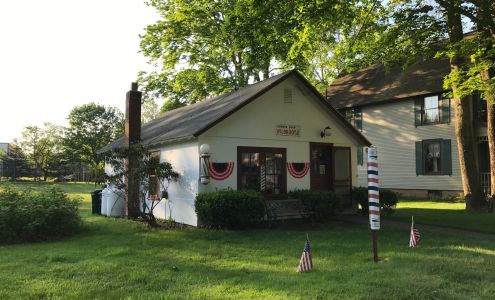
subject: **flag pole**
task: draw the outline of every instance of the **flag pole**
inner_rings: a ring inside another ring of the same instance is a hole
[[[373,259],[375,263],[379,261],[378,255],[377,238],[377,230],[371,230],[372,232],[372,243]]]

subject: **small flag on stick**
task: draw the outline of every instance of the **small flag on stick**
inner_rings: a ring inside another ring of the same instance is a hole
[[[309,238],[307,238],[304,248],[297,271],[298,272],[307,272],[311,271],[313,266],[312,262],[310,246],[309,242]]]
[[[414,227],[414,220],[412,216],[412,221],[410,235],[410,240],[409,247],[415,247],[420,240],[420,234],[418,229]]]

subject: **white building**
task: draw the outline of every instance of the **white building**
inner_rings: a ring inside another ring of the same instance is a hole
[[[180,180],[169,187],[169,204],[163,201],[157,209],[157,216],[163,218],[172,217],[175,221],[196,226],[198,222],[194,206],[196,194],[221,189],[252,189],[260,191],[267,199],[282,199],[289,190],[302,189],[332,190],[339,194],[350,196],[352,186],[358,184],[357,148],[371,145],[367,139],[340,115],[299,72],[292,70],[233,92],[165,113],[156,119],[144,125],[141,130],[141,142],[159,154],[161,159],[171,162],[175,170],[180,173]],[[200,147],[205,144],[209,145],[209,184],[202,184],[200,179],[202,166]],[[101,149],[105,151],[124,146],[124,137]]]
[[[398,191],[404,194],[424,198],[429,194],[438,196],[459,195],[462,191],[462,183],[456,139],[453,121],[454,111],[450,104],[450,99],[444,97],[443,79],[450,71],[449,60],[430,59],[426,61],[417,63],[405,69],[399,66],[388,70],[382,65],[376,64],[349,74],[341,74],[327,90],[327,100],[335,107],[378,148],[378,158],[380,170],[380,186]],[[475,95],[471,97],[473,105],[473,121],[475,125],[475,134],[479,141],[477,160],[482,188],[487,192],[489,188],[489,166],[488,147],[486,135],[486,102]],[[359,186],[366,186],[366,157],[361,150],[358,159]]]

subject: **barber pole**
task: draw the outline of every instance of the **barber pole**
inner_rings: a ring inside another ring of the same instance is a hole
[[[372,244],[374,260],[376,262],[378,262],[377,237],[377,232],[380,228],[380,215],[379,192],[378,171],[377,154],[377,150],[374,146],[368,149],[368,161],[367,165],[368,169],[368,192],[369,216],[370,226],[372,233]]]

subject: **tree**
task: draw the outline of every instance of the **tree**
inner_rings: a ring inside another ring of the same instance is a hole
[[[281,1],[241,0],[199,1],[177,0],[168,1],[154,0],[149,3],[160,13],[162,19],[146,28],[146,32],[141,38],[141,51],[158,69],[148,73],[140,72],[139,77],[144,99],[164,97],[167,101],[163,110],[168,110],[184,104],[200,101],[210,96],[224,93],[267,78],[277,69],[289,69],[296,67],[318,85],[321,90],[325,89],[330,79],[337,74],[337,67],[332,65],[332,54],[340,39],[361,24],[359,20],[364,16],[374,16],[382,5],[373,0],[349,1],[340,0],[332,1],[311,1],[299,0]]]
[[[159,157],[152,155],[148,148],[139,144],[137,144],[125,149],[117,149],[107,154],[109,164],[112,168],[112,174],[107,176],[107,181],[119,189],[124,190],[128,195],[128,186],[127,182],[129,177],[133,177],[138,182],[140,187],[138,199],[128,199],[127,206],[127,211],[132,211],[137,213],[137,217],[141,218],[153,227],[157,227],[158,223],[154,215],[154,210],[163,198],[168,198],[168,187],[171,182],[178,180],[179,174],[173,170],[172,165],[168,162],[160,162]],[[161,184],[162,195],[157,199],[149,201],[150,181],[150,177],[154,177]],[[133,164],[134,168],[129,168],[128,160],[133,156],[137,161]],[[129,214],[129,218],[135,217]]]
[[[26,126],[22,133],[21,145],[34,169],[34,177],[37,181],[42,174],[43,180],[46,181],[47,177],[53,172],[54,168],[58,163],[59,156],[62,151],[62,144],[63,128],[46,122],[43,127],[33,126]]]
[[[66,135],[64,140],[64,144],[66,155],[74,162],[81,162],[89,165],[92,173],[93,180],[97,181],[103,177],[103,157],[97,151],[123,134],[124,124],[123,114],[118,109],[111,107],[107,107],[93,103],[89,103],[74,108],[69,114],[68,118],[69,122],[69,126],[66,131]]]
[[[0,163],[3,163],[4,176],[9,177],[13,181],[20,177],[25,176],[29,176],[31,171],[29,167],[28,160],[26,155],[16,141],[13,142],[8,145],[8,151],[0,157]]]

